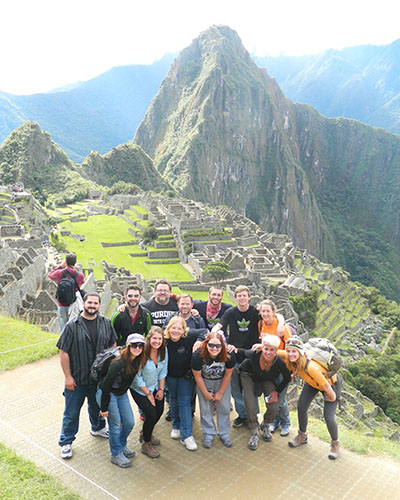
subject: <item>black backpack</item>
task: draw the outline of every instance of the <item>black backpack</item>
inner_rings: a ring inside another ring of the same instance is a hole
[[[120,346],[116,346],[102,351],[97,354],[95,359],[91,367],[90,376],[93,382],[98,383],[104,378],[107,373],[110,364],[113,359],[119,356],[120,352]]]
[[[56,293],[56,297],[59,302],[62,306],[68,306],[75,302],[76,298],[76,293],[75,289],[79,287],[76,282],[75,278],[79,274],[76,270],[72,275],[65,270],[62,270],[63,277],[61,279],[58,284]]]

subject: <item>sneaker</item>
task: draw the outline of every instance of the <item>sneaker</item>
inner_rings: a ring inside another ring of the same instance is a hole
[[[193,436],[190,436],[183,440],[180,440],[180,443],[185,446],[187,450],[192,451],[196,451],[198,448]]]
[[[280,436],[284,437],[289,435],[290,430],[289,432],[290,426],[288,425],[283,425],[281,429]]]
[[[248,443],[248,448],[251,450],[255,450],[258,448],[259,438],[258,433],[256,430],[251,436]]]
[[[109,430],[105,427],[101,429],[96,431],[91,430],[90,432],[92,436],[98,437],[102,437],[108,439],[109,437]]]
[[[134,451],[130,449],[126,446],[125,446],[122,451],[125,456],[125,457],[129,458],[133,458],[135,455],[135,451]]]
[[[269,430],[272,435],[277,429],[278,427],[279,429],[279,425],[276,425],[273,421],[273,423],[268,424]]]
[[[168,421],[172,421],[172,418],[170,409],[169,409],[166,414],[165,416],[165,420]]]
[[[265,425],[262,430],[262,437],[264,441],[268,442],[272,441],[272,435],[269,428],[269,425]]]
[[[230,437],[228,436],[226,437],[220,437],[221,442],[222,442],[225,447],[229,448],[233,446],[233,443]]]
[[[111,460],[110,458],[111,463],[112,463],[122,468],[126,468],[131,466],[131,461],[126,457],[122,451],[116,455],[111,455]]]
[[[172,429],[170,435],[171,439],[176,439],[176,440],[180,439],[181,436],[180,431],[179,429]]]
[[[297,435],[296,436],[293,440],[288,442],[289,447],[294,448],[307,443],[307,433],[308,432],[304,433],[299,430]]]
[[[203,448],[207,449],[211,449],[212,447],[212,440],[208,439],[203,439],[202,444]]]
[[[159,457],[161,455],[160,454],[157,450],[153,448],[150,442],[146,442],[142,444],[142,448],[141,449],[142,453],[146,455],[150,458],[154,459]]]
[[[61,447],[61,458],[66,459],[67,459],[71,458],[73,454],[72,451],[71,444],[68,444]]]
[[[242,426],[245,421],[246,423],[246,418],[243,418],[239,416],[238,417],[234,419],[232,424],[234,428],[235,427],[239,427]]]
[[[157,446],[161,444],[161,443],[160,439],[152,435],[151,438],[151,443],[153,446]],[[140,443],[143,443],[144,441],[143,435],[143,431],[140,431],[140,434],[139,439]]]
[[[340,452],[339,441],[335,440],[337,441],[331,441],[331,447],[328,456],[329,459],[333,460],[338,458]]]

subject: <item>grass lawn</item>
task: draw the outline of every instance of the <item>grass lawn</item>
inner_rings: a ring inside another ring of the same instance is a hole
[[[96,279],[105,279],[101,264],[102,260],[120,267],[124,267],[134,274],[141,273],[146,280],[158,279],[162,277],[171,281],[189,281],[194,278],[179,264],[146,264],[147,256],[139,257],[131,257],[130,253],[144,253],[137,245],[103,248],[100,242],[124,242],[133,241],[134,237],[127,231],[131,226],[120,217],[107,215],[89,216],[88,221],[76,222],[64,222],[61,227],[72,232],[85,235],[85,241],[81,242],[69,236],[64,237],[68,250],[77,253],[78,261],[85,267],[93,267]]]
[[[0,373],[6,370],[44,358],[50,357],[58,352],[56,345],[59,336],[42,330],[38,327],[17,319],[14,319],[0,314]]]
[[[19,499],[30,500],[79,500],[81,497],[68,491],[61,483],[49,475],[42,472],[32,462],[18,456],[11,450],[0,444],[0,495],[2,500],[15,500]]]

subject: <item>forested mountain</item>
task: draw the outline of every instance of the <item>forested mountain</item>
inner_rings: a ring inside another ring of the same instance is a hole
[[[267,69],[269,75],[276,79],[286,96],[297,102],[310,104],[326,117],[342,117],[353,118],[376,127],[381,127],[400,135],[400,39],[388,45],[378,46],[368,45],[352,47],[341,50],[330,50],[314,55],[294,57],[287,56],[255,58],[257,64]]]
[[[53,139],[69,156],[74,162],[81,162],[93,149],[104,154],[113,147],[126,142],[131,138],[144,115],[152,99],[156,94],[174,56],[170,53],[151,65],[136,65],[116,67],[105,73],[86,82],[82,82],[59,91],[31,95],[17,96],[0,92],[0,142],[4,140],[12,131],[26,121],[37,121],[42,128],[50,133]]]
[[[399,297],[400,279],[393,271],[400,263],[400,138],[387,132],[347,119],[327,119],[310,106],[295,104],[285,97],[277,83],[258,67],[244,48],[237,34],[227,27],[214,26],[197,37],[191,46],[182,51],[171,67],[135,136],[135,140],[154,160],[156,167],[179,193],[201,201],[232,206],[262,225],[267,230],[289,234],[298,247],[304,247],[323,260],[342,265],[351,272],[353,278],[378,287],[389,297]]]

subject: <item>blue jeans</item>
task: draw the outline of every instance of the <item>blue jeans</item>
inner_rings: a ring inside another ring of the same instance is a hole
[[[129,400],[127,392],[119,396],[110,392],[110,400],[108,408],[109,441],[110,449],[112,455],[116,455],[123,450],[127,443],[127,439],[134,426],[134,417]],[[99,405],[101,401],[101,389],[98,389],[96,397]]]
[[[60,333],[61,334],[65,325],[68,321],[68,318],[69,306],[57,306],[57,316]]]
[[[183,440],[192,435],[192,425],[191,402],[191,398],[194,385],[194,381],[190,379],[186,379],[182,377],[178,378],[167,376],[167,381],[171,414],[173,420],[172,425],[173,429],[179,429],[181,434],[181,439]]]
[[[63,417],[61,434],[59,440],[59,445],[63,446],[67,444],[71,444],[74,440],[79,428],[79,421],[80,411],[86,397],[88,401],[88,406],[89,418],[92,430],[97,431],[105,427],[105,421],[99,414],[100,409],[96,399],[96,385],[90,384],[86,385],[76,386],[74,392],[65,388],[64,390],[65,404]]]
[[[288,404],[286,398],[286,394],[288,389],[287,385],[284,390],[278,395],[278,403],[279,407],[277,415],[274,420],[273,424],[274,424],[276,428],[280,426],[281,428],[286,427],[290,427],[290,416]]]
[[[247,418],[246,414],[246,410],[242,391],[238,369],[239,364],[237,363],[232,373],[231,382],[231,393],[234,400],[235,405],[235,409],[239,417],[245,419]]]

